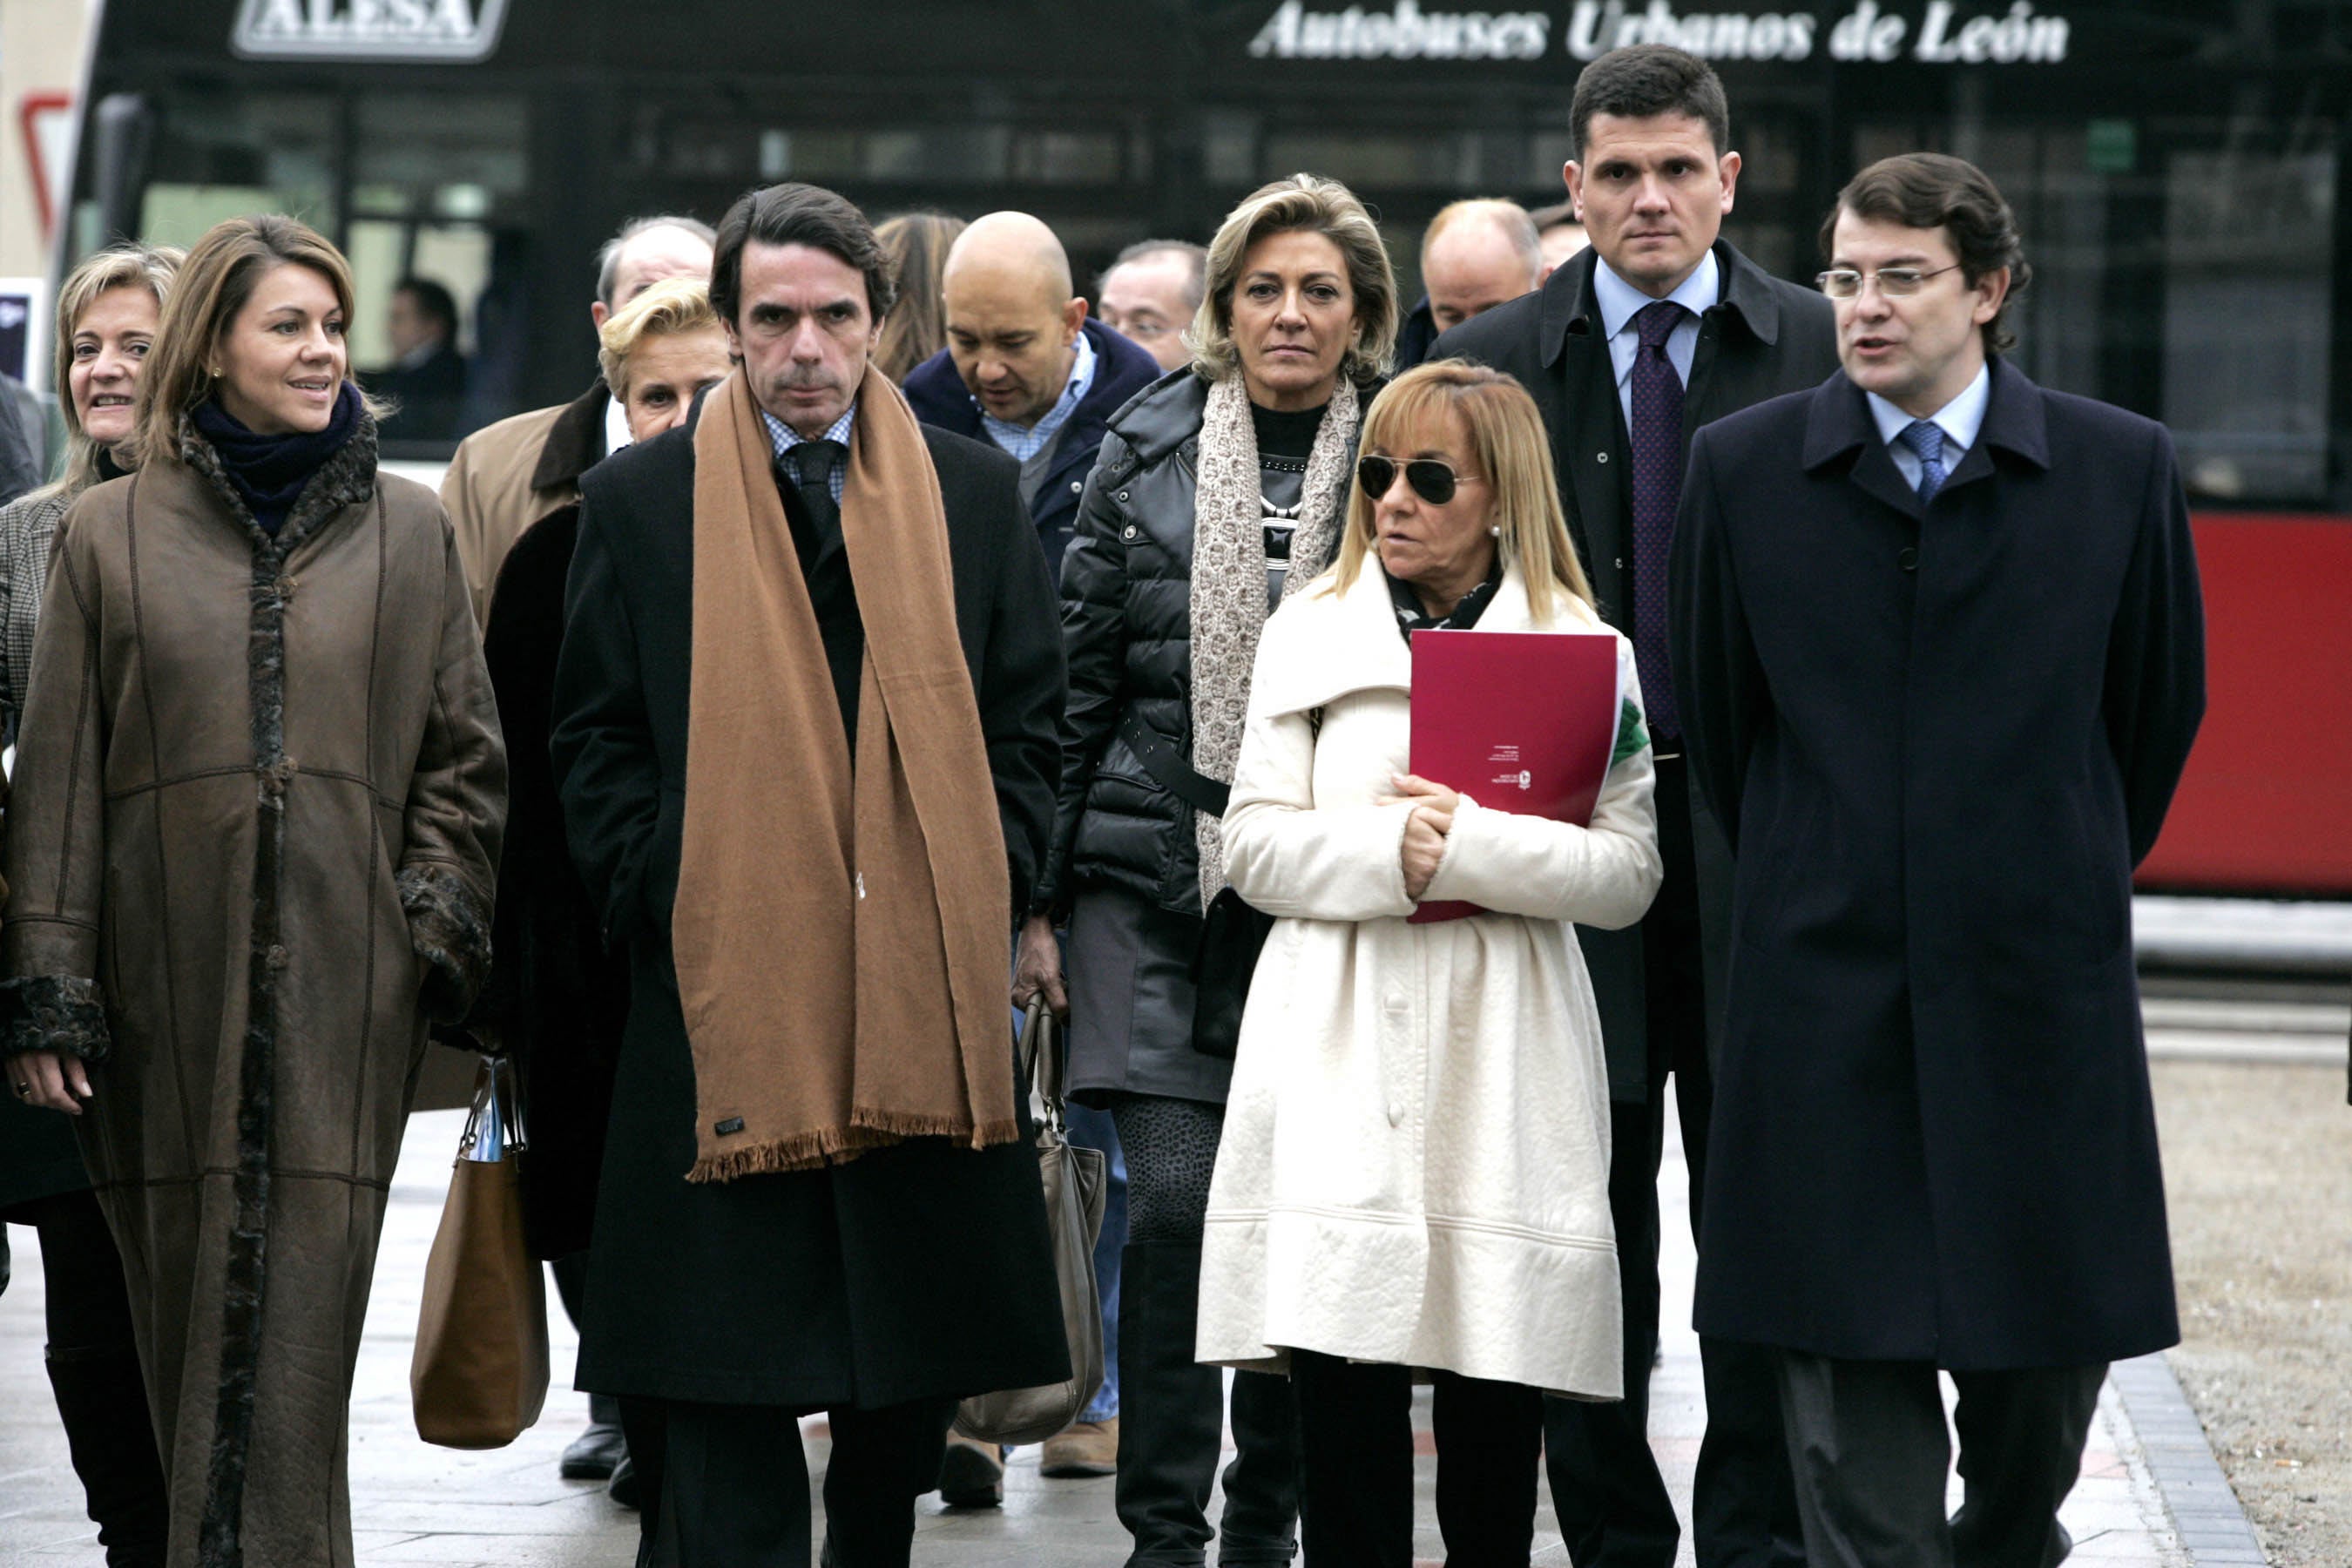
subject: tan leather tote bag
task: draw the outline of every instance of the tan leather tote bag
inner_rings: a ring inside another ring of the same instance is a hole
[[[956,1431],[981,1442],[1016,1446],[1042,1442],[1074,1422],[1100,1387],[1105,1373],[1100,1309],[1092,1259],[1107,1197],[1107,1167],[1102,1152],[1068,1144],[1065,1124],[1064,1070],[1060,1028],[1041,998],[1026,1013],[1021,1045],[1024,1073],[1045,1108],[1036,1142],[1072,1376],[1065,1382],[976,1396],[961,1401],[954,1424]]]
[[[459,1148],[442,1219],[429,1255],[410,1379],[417,1433],[429,1443],[465,1450],[508,1446],[540,1417],[549,1381],[549,1346],[542,1270],[525,1245],[519,1179],[525,1138],[516,1114],[511,1066],[503,1059],[484,1058],[477,1081],[473,1107]]]

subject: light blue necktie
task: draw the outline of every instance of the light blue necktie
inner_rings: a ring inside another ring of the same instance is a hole
[[[1898,433],[1897,437],[1919,459],[1922,472],[1916,490],[1923,506],[1929,502],[1946,481],[1948,473],[1942,459],[1943,433],[1938,426],[1928,420],[1916,420]]]

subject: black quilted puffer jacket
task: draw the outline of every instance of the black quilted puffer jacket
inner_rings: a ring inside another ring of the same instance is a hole
[[[1129,708],[1181,754],[1190,755],[1190,588],[1199,437],[1209,384],[1185,368],[1162,377],[1112,416],[1096,466],[1087,479],[1060,587],[1069,686],[1062,727],[1062,775],[1052,837],[1032,902],[1034,910],[1066,915],[1078,883],[1104,882],[1130,891],[1173,911],[1200,913],[1197,857],[1191,809],[1153,780],[1116,731]]]

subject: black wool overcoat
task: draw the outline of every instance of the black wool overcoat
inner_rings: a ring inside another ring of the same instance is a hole
[[[1530,392],[1544,417],[1567,521],[1604,619],[1632,634],[1630,445],[1594,283],[1599,254],[1590,248],[1558,268],[1539,290],[1482,313],[1442,334],[1427,353],[1430,359],[1463,356],[1508,373]],[[1812,386],[1837,367],[1833,312],[1822,294],[1773,278],[1724,240],[1713,247],[1722,280],[1720,303],[1702,313],[1684,412],[1684,443],[1706,424],[1769,398]],[[1648,1040],[1644,931],[1640,922],[1619,931],[1577,928],[1601,1020],[1612,1100],[1639,1103],[1652,1096],[1665,1064]],[[1696,792],[1691,793],[1710,1050],[1719,1046],[1724,971],[1728,960],[1732,865],[1723,837]]]
[[[1699,1332],[1844,1358],[1926,1360],[1965,1371],[2091,1364],[2154,1351],[2178,1341],[2164,1204],[2131,942],[2131,870],[2155,841],[2204,708],[2200,599],[2184,497],[2169,436],[2153,421],[2035,384],[1997,360],[1981,434],[1924,509],[1889,456],[1862,393],[1843,375],[1702,429],[1694,444],[1672,563],[1675,672],[1694,771],[1738,853],[1732,957],[1704,1204],[1696,1315]]]
[[[499,866],[491,973],[466,1025],[483,1045],[503,1050],[514,1062],[521,1085],[529,1151],[520,1166],[526,1239],[534,1255],[553,1260],[588,1247],[615,1064],[630,1003],[626,969],[604,954],[598,909],[570,857],[549,748],[555,668],[562,637],[565,584],[579,531],[580,505],[572,500],[527,526],[509,550],[499,572],[483,639],[484,656],[509,751],[509,826]]]
[[[977,1152],[942,1139],[910,1140],[825,1169],[693,1184],[695,1077],[668,942],[685,805],[692,616],[694,455],[691,426],[619,452],[586,474],[555,686],[551,751],[572,856],[629,975],[630,1014],[620,1048],[591,1250],[579,1381],[595,1392],[801,1409],[864,1406],[1037,1384],[1068,1375],[1034,1148],[1024,1140]],[[1014,909],[1024,908],[1052,808],[1064,668],[1053,590],[1010,457],[950,433],[925,431],[946,509],[959,634],[975,689],[1008,851]],[[795,973],[809,989],[848,984],[845,974]],[[776,963],[793,965],[792,932],[775,932]]]

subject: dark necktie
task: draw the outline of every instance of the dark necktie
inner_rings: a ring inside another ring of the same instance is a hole
[[[1916,491],[1923,506],[1930,501],[1948,479],[1948,471],[1942,458],[1943,431],[1932,421],[1916,420],[1897,433],[1897,437],[1918,458],[1922,470]]]
[[[846,457],[846,448],[841,444],[825,438],[801,442],[782,453],[782,461],[799,493],[812,527],[803,554],[804,570],[814,561],[822,557],[840,538],[839,507],[832,489],[832,476]]]
[[[1668,561],[1683,471],[1682,437],[1685,388],[1667,353],[1667,339],[1687,312],[1680,304],[1666,300],[1645,306],[1634,319],[1640,341],[1631,375],[1632,508],[1633,527],[1633,640],[1650,731],[1658,742],[1670,741],[1679,736],[1679,719],[1670,672],[1666,620]]]

